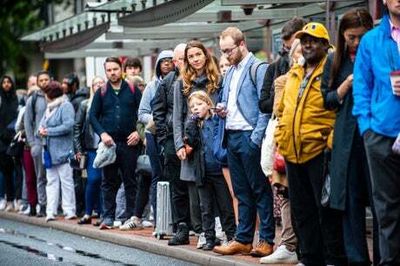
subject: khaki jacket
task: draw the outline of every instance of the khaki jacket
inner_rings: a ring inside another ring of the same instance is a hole
[[[335,119],[335,112],[324,109],[324,102],[320,88],[323,69],[326,59],[325,57],[315,69],[310,78],[303,92],[301,97],[299,97],[300,86],[305,75],[305,70],[302,66],[294,65],[288,74],[283,96],[278,109],[279,118],[279,122],[275,131],[275,137],[279,153],[289,162],[301,164],[306,162],[318,155],[327,147],[327,143],[328,137],[333,128]]]

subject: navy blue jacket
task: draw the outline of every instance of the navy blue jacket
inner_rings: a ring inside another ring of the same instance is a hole
[[[211,117],[205,120],[202,127],[201,132],[203,147],[205,163],[205,169],[206,175],[222,175],[222,166],[216,159],[213,151],[214,141],[213,136],[214,138],[214,133],[215,129],[218,125],[218,117]]]
[[[125,142],[130,134],[136,130],[136,125],[138,118],[138,109],[141,98],[141,93],[139,89],[135,88],[134,92],[132,92],[127,82],[122,79],[121,87],[118,96],[114,91],[109,81],[106,85],[106,90],[103,96],[100,88],[96,93],[95,93],[90,110],[90,121],[94,130],[99,136],[106,131],[116,142],[120,141]]]

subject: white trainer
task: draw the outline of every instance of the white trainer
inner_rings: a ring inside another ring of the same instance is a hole
[[[7,203],[6,199],[2,198],[0,201],[0,208],[1,212],[3,210],[5,210]]]
[[[203,232],[199,235],[198,239],[197,246],[196,245],[197,249],[202,249],[203,245],[207,243],[206,242],[205,233]]]
[[[263,257],[260,259],[260,263],[265,264],[276,264],[280,263],[285,264],[291,264],[298,263],[298,260],[296,252],[292,252],[287,249],[285,245],[281,245],[270,255]]]

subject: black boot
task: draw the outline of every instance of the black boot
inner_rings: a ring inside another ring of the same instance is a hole
[[[30,205],[30,211],[28,216],[36,216],[37,212],[36,214],[36,206],[34,205]]]
[[[46,206],[44,205],[40,205],[40,209],[39,213],[37,213],[36,217],[45,217],[46,215]]]
[[[214,230],[207,230],[205,233],[206,242],[203,246],[202,248],[204,251],[208,251],[213,250],[214,246],[216,245],[216,241],[215,232]]]
[[[189,240],[189,229],[185,222],[184,224],[183,222],[181,223],[179,223],[178,226],[177,231],[174,237],[168,241],[168,245],[187,245],[190,243]]]

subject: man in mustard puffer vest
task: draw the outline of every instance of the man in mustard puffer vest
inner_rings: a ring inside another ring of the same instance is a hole
[[[304,66],[295,64],[289,72],[282,99],[279,108],[280,117],[275,134],[278,151],[285,158],[289,188],[289,198],[291,203],[293,218],[293,223],[299,244],[301,262],[306,265],[342,265],[345,261],[343,246],[340,238],[341,234],[340,216],[332,210],[322,207],[320,202],[322,189],[324,181],[324,151],[327,146],[328,138],[333,128],[335,119],[335,113],[324,108],[323,100],[320,88],[323,68],[326,60],[329,47],[329,36],[325,27],[319,23],[311,22],[295,35],[300,41],[305,62]]]

